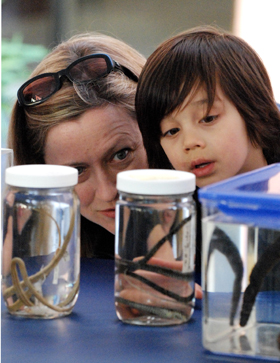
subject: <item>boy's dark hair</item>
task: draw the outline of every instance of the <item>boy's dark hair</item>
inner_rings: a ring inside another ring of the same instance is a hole
[[[231,34],[212,27],[198,27],[179,34],[164,42],[149,57],[140,77],[136,97],[136,109],[139,126],[142,133],[150,167],[165,168],[170,168],[171,164],[160,145],[160,123],[163,118],[182,106],[185,99],[191,92],[204,86],[208,95],[208,113],[214,101],[217,82],[218,83],[226,97],[232,102],[245,122],[248,135],[253,145],[259,145],[262,149],[268,164],[280,161],[280,113],[275,102],[269,77],[261,60],[255,51],[243,40]]]

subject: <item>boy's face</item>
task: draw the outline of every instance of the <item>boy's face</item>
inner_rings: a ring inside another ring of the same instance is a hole
[[[199,89],[188,105],[188,97],[185,101],[186,106],[174,112],[163,119],[160,126],[162,135],[160,141],[161,145],[169,159],[175,169],[191,172],[196,175],[196,186],[201,187],[226,179],[235,175],[253,170],[266,165],[267,164],[261,148],[253,146],[248,137],[244,120],[241,117],[236,108],[225,96],[220,87],[217,87],[215,100],[208,116],[203,118],[206,112],[208,103],[207,98],[207,94],[203,88]]]

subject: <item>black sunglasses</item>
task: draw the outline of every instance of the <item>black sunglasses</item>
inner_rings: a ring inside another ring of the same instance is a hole
[[[19,105],[24,106],[32,106],[40,104],[44,102],[62,87],[62,76],[65,76],[73,83],[79,84],[96,81],[101,78],[106,77],[111,71],[122,71],[127,77],[135,82],[138,82],[138,77],[126,67],[122,66],[117,62],[112,59],[108,54],[92,54],[78,59],[71,64],[65,69],[55,73],[44,73],[33,78],[24,83],[18,90],[17,95]]]

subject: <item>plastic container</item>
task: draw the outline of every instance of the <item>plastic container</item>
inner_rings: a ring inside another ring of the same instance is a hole
[[[117,175],[117,188],[119,192],[119,199],[116,206],[115,281],[115,303],[117,315],[121,321],[131,324],[151,326],[171,325],[180,324],[188,321],[193,313],[194,301],[194,267],[196,210],[192,195],[195,188],[195,176],[189,173],[171,170],[151,170],[133,170],[122,172]]]
[[[256,357],[274,360],[279,360],[280,356],[280,164],[273,165],[234,177],[223,182],[217,183],[199,190],[199,198],[202,204],[203,248],[202,271],[202,283],[204,292],[203,319],[203,344],[205,348],[215,353]]]
[[[47,165],[23,165],[6,168],[6,183],[8,188],[4,199],[2,265],[2,293],[8,310],[12,315],[33,318],[54,318],[70,314],[78,297],[80,265],[80,217],[79,200],[73,188],[78,180],[78,174],[76,169],[67,166]]]

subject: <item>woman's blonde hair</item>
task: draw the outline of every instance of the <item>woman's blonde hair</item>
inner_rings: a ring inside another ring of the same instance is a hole
[[[83,114],[86,110],[97,107],[104,107],[109,103],[123,107],[135,120],[135,96],[137,83],[130,79],[118,70],[92,84],[88,84],[81,87],[74,84],[67,80],[63,80],[62,88],[40,105],[28,107],[22,107],[16,102],[13,108],[9,127],[8,144],[14,151],[15,164],[21,164],[44,163],[44,149],[46,136],[49,129],[62,122],[77,118]],[[30,78],[43,73],[56,72],[64,69],[76,60],[84,56],[95,53],[107,53],[111,58],[127,68],[138,77],[146,60],[141,54],[122,41],[106,35],[95,33],[88,33],[75,36],[55,47],[41,62],[32,73]]]

